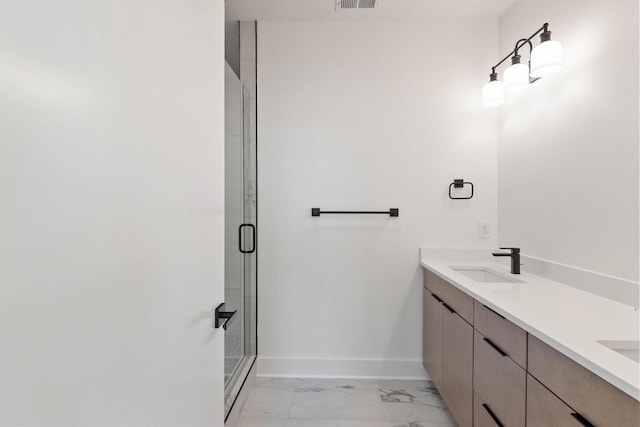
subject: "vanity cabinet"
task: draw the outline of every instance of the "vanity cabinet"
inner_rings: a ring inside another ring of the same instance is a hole
[[[581,425],[628,427],[637,427],[640,419],[640,403],[628,395],[535,337],[529,335],[528,365],[531,376],[566,404],[570,410],[570,416],[584,421]],[[530,414],[531,420],[529,426],[542,426],[546,424],[536,424],[534,415]]]
[[[473,427],[493,427],[500,426],[499,421],[493,413],[487,404],[484,403],[481,397],[474,393],[473,403],[474,407],[473,412]]]
[[[423,301],[423,363],[446,403],[450,411],[460,427],[471,427],[473,423],[472,391],[473,371],[473,328],[469,322],[473,322],[473,299],[431,272],[425,271],[425,285]]]
[[[507,320],[501,315],[477,301],[474,301],[474,328],[481,334],[488,339],[523,369],[527,369],[527,332],[511,322]]]
[[[640,403],[628,395],[479,302],[425,268],[423,328],[423,364],[460,427],[590,427],[639,427]]]
[[[425,269],[424,282],[424,286],[442,302],[444,306],[454,311],[469,324],[472,325],[474,320],[473,309],[474,311],[474,300],[469,296],[440,277]]]
[[[488,412],[494,422],[493,426],[525,427],[526,395],[526,372],[489,339],[482,336],[477,330],[475,334],[473,355],[474,367],[473,387],[477,401],[474,410],[474,418],[484,418]]]
[[[535,379],[531,375],[527,374],[527,427],[546,427],[550,426],[559,427],[579,427],[583,426],[578,419],[573,416],[574,411]]]
[[[527,336],[526,332],[491,309],[475,300],[474,305],[474,324],[475,332],[473,357],[474,361],[474,375],[473,386],[475,394],[474,417],[475,425],[501,425],[515,427],[525,427],[526,392]],[[487,414],[491,421],[481,422],[487,419]]]
[[[473,395],[472,387],[473,375],[473,328],[460,316],[456,312],[445,307],[443,314],[442,352],[443,364],[442,374],[443,382],[441,394],[452,414],[460,427],[473,426],[473,415],[472,411]]]

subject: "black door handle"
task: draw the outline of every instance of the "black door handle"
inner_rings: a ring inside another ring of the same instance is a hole
[[[245,254],[254,253],[256,248],[255,246],[256,240],[256,230],[253,224],[246,223],[240,225],[238,231],[238,243],[240,252]],[[245,227],[250,227],[252,234],[252,249],[248,250],[243,249],[242,239],[243,235],[242,230]]]
[[[214,327],[218,328],[222,327],[225,331],[229,322],[230,322],[237,312],[237,310],[231,311],[224,311],[225,303],[221,303],[215,308],[214,315]],[[227,319],[223,321],[223,319]]]

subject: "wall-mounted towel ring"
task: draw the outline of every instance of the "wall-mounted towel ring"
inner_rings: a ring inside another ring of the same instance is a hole
[[[449,186],[449,198],[453,200],[463,200],[470,199],[473,197],[474,193],[474,188],[473,183],[464,181],[463,179],[454,179],[454,180]],[[470,186],[470,194],[466,197],[453,197],[452,192],[454,188],[460,189],[464,188],[465,184],[466,185]]]

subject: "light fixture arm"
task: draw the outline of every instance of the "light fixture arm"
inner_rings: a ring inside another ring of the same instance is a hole
[[[516,44],[514,49],[512,52],[515,54],[513,55],[518,55],[518,50],[523,46],[526,44],[528,44],[530,49],[530,54],[532,53],[533,47],[531,42],[530,39],[520,39]]]
[[[495,69],[503,63],[514,55],[518,55],[518,50],[526,43],[528,43],[530,48],[530,54],[533,48],[531,41],[534,37],[543,32],[548,32],[548,23],[545,24],[527,39],[521,39],[516,42],[515,48],[511,52],[495,65],[491,68],[495,74]]]

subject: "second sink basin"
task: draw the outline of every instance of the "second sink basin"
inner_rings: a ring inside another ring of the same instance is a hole
[[[640,364],[640,342],[636,340],[626,341],[617,341],[599,340],[598,343]]]
[[[484,267],[470,266],[450,266],[451,269],[479,283],[525,283],[522,281],[514,278],[507,275]]]

